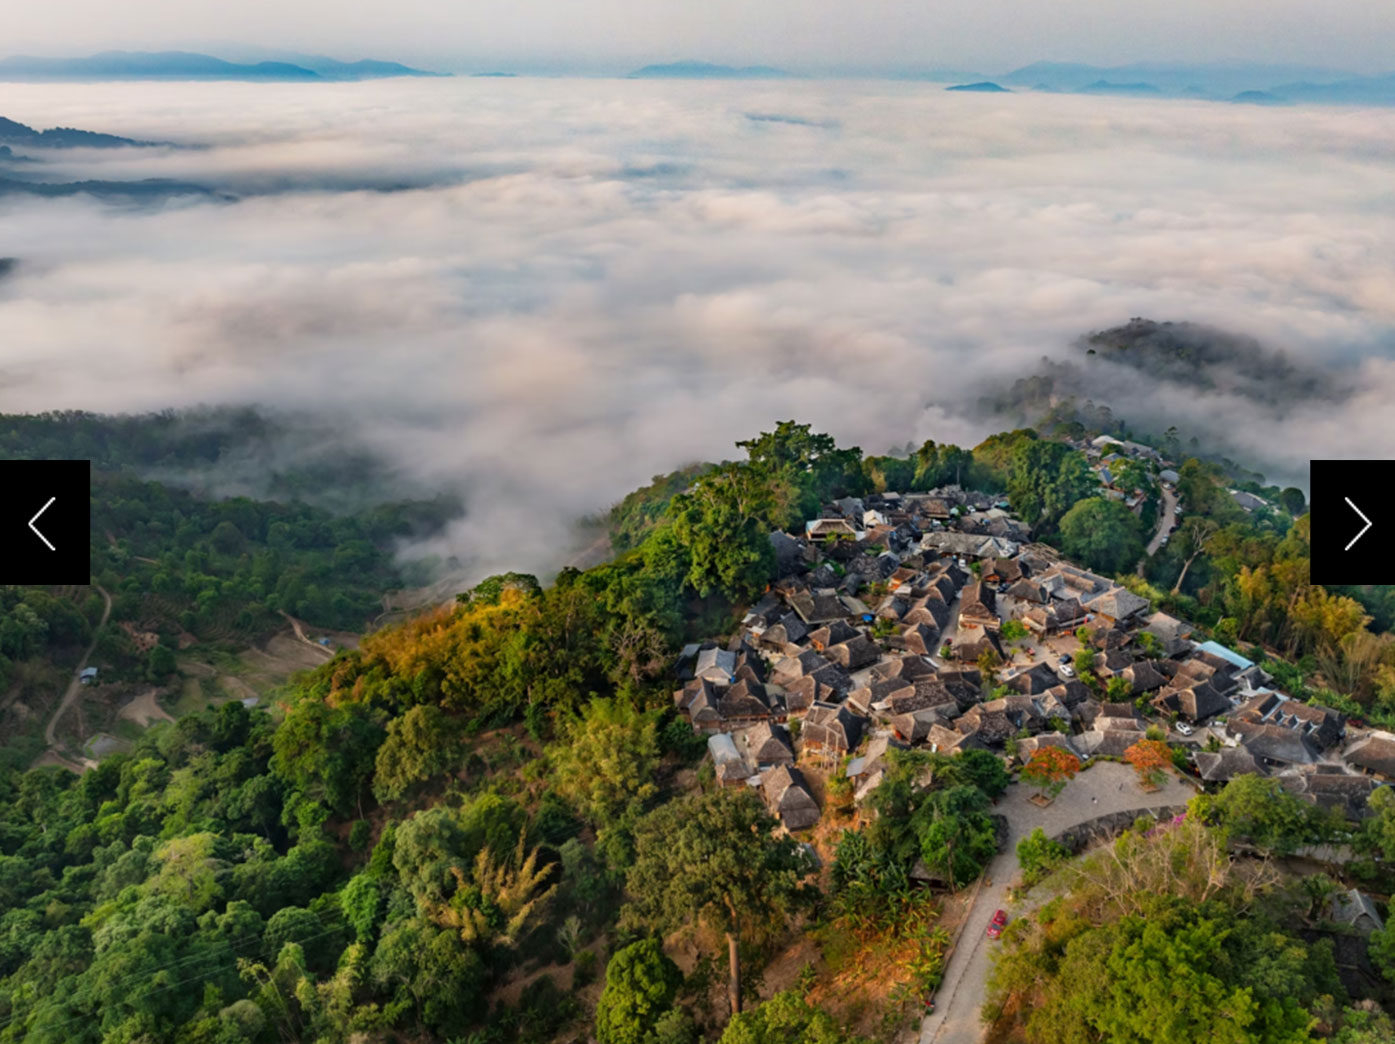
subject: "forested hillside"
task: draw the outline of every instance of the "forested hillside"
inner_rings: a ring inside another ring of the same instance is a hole
[[[1010,780],[1000,757],[982,751],[894,756],[863,817],[854,816],[848,780],[832,778],[824,799],[838,831],[816,838],[824,865],[783,832],[748,787],[721,788],[698,762],[706,744],[672,709],[672,662],[682,643],[727,634],[775,576],[771,529],[800,528],[829,498],[879,489],[924,490],[955,481],[1004,494],[1037,536],[1088,552],[1092,525],[1071,516],[1101,498],[1081,452],[1027,430],[994,437],[972,451],[928,443],[906,457],[870,457],[790,421],[739,445],[748,459],[670,475],[616,509],[616,560],[542,584],[521,572],[490,578],[446,606],[376,632],[290,684],[267,709],[233,700],[157,725],[86,773],[9,766],[0,777],[0,1041],[79,1042],[470,1041],[477,1044],[595,1038],[600,1044],[693,1044],[700,1036],[730,1044],[853,1044],[859,1032],[887,1041],[910,1028],[939,982],[950,938],[937,924],[953,894],[976,880],[999,845],[992,807]],[[1183,981],[1176,1041],[1198,1023],[1234,1026],[1226,1041],[1311,1041],[1320,1004],[1334,1005],[1328,1025],[1356,1025],[1323,945],[1302,943],[1286,909],[1246,900],[1243,880],[1208,880],[1203,904],[1183,880],[1134,874],[1106,903],[1080,885],[1011,943],[1034,957],[1004,964],[997,989],[1003,1018],[1022,1019],[1026,1039],[1147,1040],[1137,1013],[1098,984],[1145,946],[1181,976],[1218,961],[1204,982]],[[279,610],[355,628],[396,574],[392,540],[440,524],[447,504],[406,504],[343,516],[297,503],[205,499],[134,477],[122,465],[94,492],[94,566],[122,618],[146,620],[168,640],[255,633]],[[1281,509],[1234,517],[1220,500],[1218,476],[1189,460],[1180,489],[1199,532],[1150,565],[1149,590],[1218,633],[1255,646],[1273,669],[1374,716],[1386,710],[1395,651],[1353,601],[1307,584],[1305,522]],[[6,589],[0,641],[12,663],[65,656],[88,640],[97,618],[87,593]],[[1382,882],[1395,809],[1387,810],[1350,834]],[[1072,1035],[1053,1037],[1026,1016],[1029,1006],[1057,1011]],[[1093,961],[1089,979],[1058,973],[1061,952]],[[787,969],[776,958],[793,946],[806,964]],[[912,882],[919,866],[938,888]],[[1107,513],[1100,524],[1140,526]]]

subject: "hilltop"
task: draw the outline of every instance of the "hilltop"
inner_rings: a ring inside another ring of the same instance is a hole
[[[147,147],[159,144],[155,142],[138,140],[105,133],[61,127],[51,128],[41,131],[19,122],[0,116],[0,144],[46,147],[87,147],[91,148],[130,147]]]

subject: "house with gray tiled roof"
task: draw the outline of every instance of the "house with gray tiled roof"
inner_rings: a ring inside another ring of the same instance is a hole
[[[1343,760],[1349,765],[1361,772],[1388,782],[1395,782],[1395,736],[1388,732],[1372,731],[1349,745],[1343,753]]]
[[[815,703],[806,714],[801,731],[801,743],[804,749],[824,751],[840,754],[852,753],[860,744],[866,724],[866,719],[856,714],[845,705],[834,705],[823,703]]]
[[[798,769],[788,765],[780,765],[766,773],[761,779],[761,791],[767,805],[773,815],[777,816],[786,829],[792,832],[812,828],[820,819],[820,810],[808,787],[803,775]]]

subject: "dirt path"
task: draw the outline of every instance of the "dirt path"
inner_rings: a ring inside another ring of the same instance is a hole
[[[108,592],[99,585],[95,586],[104,599],[104,607],[101,619],[94,633],[93,639],[74,671],[72,679],[58,707],[45,728],[45,741],[51,749],[55,747],[56,728],[60,720],[78,698],[81,692],[81,674],[94,650],[101,632],[108,620],[112,609],[112,599]]]
[[[30,768],[38,768],[50,766],[63,768],[80,775],[91,769],[96,768],[98,763],[90,758],[83,757],[80,761],[68,758],[51,749],[40,756],[31,764]]]
[[[936,997],[938,1010],[922,1022],[919,1044],[980,1044],[985,1032],[979,1015],[995,942],[986,938],[988,924],[996,910],[1005,908],[1013,919],[1031,910],[1036,904],[1031,900],[1014,909],[1008,901],[1008,889],[1018,874],[1016,843],[1039,826],[1050,836],[1104,814],[1127,810],[1143,812],[1151,808],[1185,804],[1196,792],[1171,774],[1164,785],[1151,794],[1141,791],[1133,768],[1120,763],[1100,762],[1078,775],[1051,805],[1042,810],[1028,800],[1035,791],[1029,786],[1014,783],[1003,797],[997,810],[1009,819],[1009,838],[1003,851],[990,863],[974,902],[966,914],[960,937],[946,965],[944,980]]]
[[[327,660],[333,659],[335,654],[334,650],[318,644],[308,637],[301,622],[281,610],[280,614],[290,622],[296,636],[300,641],[322,653]]]

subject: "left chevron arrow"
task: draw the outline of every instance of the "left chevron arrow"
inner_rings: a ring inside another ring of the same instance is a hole
[[[43,507],[29,520],[28,526],[52,552],[57,549],[38,528],[35,524],[37,521],[48,509],[55,501],[57,497],[50,497]]]

